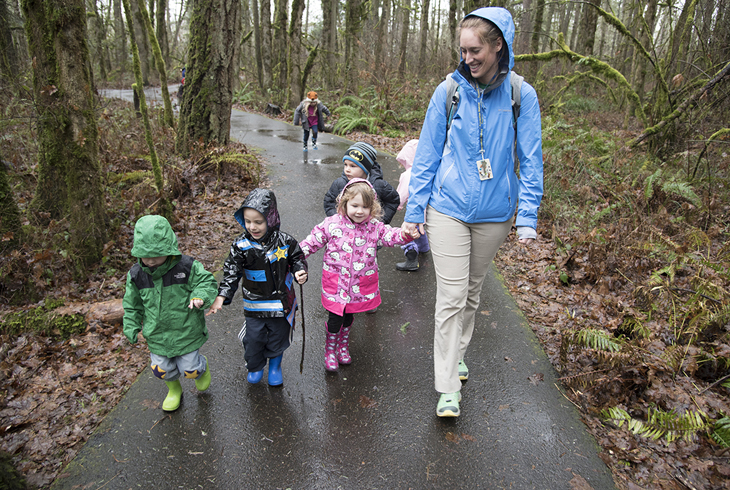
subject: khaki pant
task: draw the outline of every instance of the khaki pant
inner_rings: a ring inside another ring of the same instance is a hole
[[[458,376],[458,363],[464,356],[474,331],[475,313],[479,304],[482,285],[491,263],[499,248],[509,233],[513,220],[500,223],[465,223],[437,211],[429,206],[427,210],[426,228],[437,279],[437,293],[435,309],[434,360],[435,390],[441,393],[459,392],[462,386]]]

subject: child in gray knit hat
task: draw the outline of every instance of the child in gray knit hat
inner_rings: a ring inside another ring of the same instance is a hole
[[[382,223],[389,224],[400,204],[400,197],[396,190],[383,178],[382,170],[377,160],[377,150],[371,145],[364,142],[356,142],[348,148],[343,157],[344,168],[342,174],[332,184],[324,198],[324,209],[327,216],[331,216],[336,213],[337,199],[347,183],[354,178],[360,178],[367,179],[373,186],[383,209]]]

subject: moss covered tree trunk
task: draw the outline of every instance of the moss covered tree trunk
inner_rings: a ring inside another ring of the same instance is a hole
[[[37,169],[37,189],[31,208],[39,218],[68,219],[70,223],[71,243],[74,252],[84,265],[100,260],[105,237],[104,199],[101,182],[101,170],[97,160],[97,141],[98,135],[94,102],[94,84],[89,59],[89,52],[86,40],[86,14],[83,0],[22,0],[30,53],[33,60],[33,79],[39,142],[39,159]]]
[[[192,144],[196,142],[227,144],[229,140],[232,99],[234,80],[238,75],[238,67],[235,62],[240,48],[240,2],[233,0],[197,0],[194,4],[190,26],[191,30],[185,86],[185,91],[180,112],[176,149],[181,155],[187,155]]]
[[[14,45],[11,27],[10,11],[9,11],[6,0],[0,0],[0,75],[8,79],[13,79],[18,73],[18,55]]]
[[[13,196],[11,188],[7,179],[7,174],[4,162],[0,161],[0,253],[5,253],[7,249],[12,249],[16,247],[20,241],[20,233],[21,229],[20,212]]]
[[[292,0],[292,12],[288,35],[289,40],[287,57],[289,84],[289,94],[288,101],[289,107],[296,107],[299,102],[303,97],[304,89],[302,86],[302,71],[301,62],[302,40],[302,17],[304,12],[305,0]]]
[[[165,124],[169,127],[174,127],[174,123],[172,107],[170,96],[168,90],[168,84],[166,70],[166,65],[161,48],[152,25],[150,17],[142,0],[138,0],[138,7],[144,21],[148,40],[152,49],[161,85],[161,89],[164,111],[164,118]]]

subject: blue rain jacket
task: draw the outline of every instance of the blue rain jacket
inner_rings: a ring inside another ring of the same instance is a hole
[[[534,88],[526,83],[522,83],[520,115],[517,122],[517,136],[516,153],[520,163],[518,179],[515,169],[515,133],[512,122],[510,71],[514,65],[513,44],[515,28],[511,16],[507,10],[497,7],[484,7],[470,13],[493,22],[502,32],[508,48],[500,61],[500,74],[495,83],[481,91],[463,61],[451,76],[458,82],[460,99],[458,109],[453,117],[447,141],[446,82],[442,82],[432,95],[421,132],[410,179],[408,203],[404,222],[424,223],[426,207],[430,205],[442,213],[468,223],[503,222],[512,218],[519,200],[519,208],[515,225],[536,229],[537,215],[543,192],[543,165],[540,108]],[[482,117],[484,157],[490,160],[494,177],[489,180],[480,180],[477,163],[482,157],[480,150],[479,109]]]

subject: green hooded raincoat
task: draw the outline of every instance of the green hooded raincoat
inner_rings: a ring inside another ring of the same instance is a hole
[[[138,332],[142,331],[151,353],[172,358],[198,350],[207,341],[208,335],[203,311],[211,305],[217,294],[217,283],[213,275],[204,269],[201,263],[179,252],[177,239],[168,221],[162,216],[151,215],[140,218],[135,225],[134,244],[131,254],[139,259],[144,258],[168,256],[166,262],[153,270],[146,266],[139,260],[127,275],[126,291],[123,301],[124,310],[123,329],[129,341],[136,344]],[[204,307],[188,309],[189,301],[195,298],[203,299]]]

